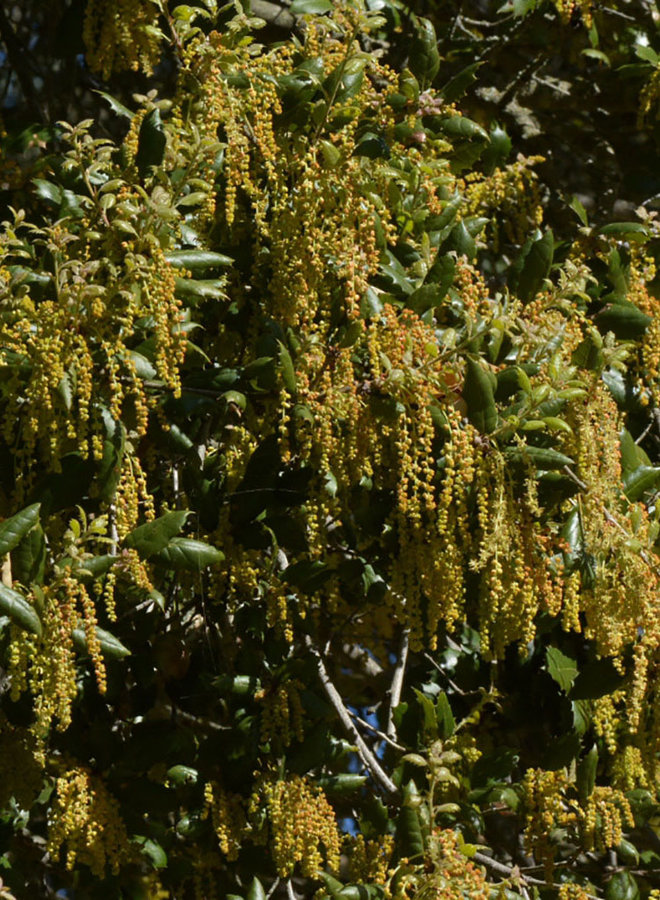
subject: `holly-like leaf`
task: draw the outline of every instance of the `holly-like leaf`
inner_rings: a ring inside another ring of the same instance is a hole
[[[552,263],[554,250],[554,237],[550,228],[542,237],[532,243],[527,249],[521,262],[521,267],[517,282],[517,294],[523,302],[529,302],[534,298],[541,288],[550,271]]]
[[[190,512],[177,510],[168,513],[152,521],[139,526],[127,535],[124,542],[126,547],[136,550],[142,559],[147,559],[164,549],[167,545],[182,529]]]

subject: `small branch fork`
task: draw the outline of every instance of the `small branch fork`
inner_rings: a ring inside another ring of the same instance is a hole
[[[322,655],[315,646],[310,636],[305,635],[305,643],[309,651],[315,659],[318,673],[322,685],[343,726],[356,746],[358,755],[367,769],[385,792],[392,798],[398,797],[399,790],[381,766],[377,758],[361,736],[354,722],[339,693],[329,677]]]
[[[511,879],[519,884],[520,888],[524,891],[526,886],[536,886],[547,887],[551,886],[546,881],[527,875],[523,875],[518,866],[510,866],[500,862],[481,852],[475,852],[471,858],[477,863],[481,865],[503,878]],[[585,892],[583,895],[591,900],[601,900],[595,895]]]

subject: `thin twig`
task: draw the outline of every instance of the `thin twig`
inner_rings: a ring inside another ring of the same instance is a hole
[[[378,729],[349,709],[349,714],[358,724],[377,736],[389,745],[400,751],[405,752],[407,748],[393,740],[386,734]]]
[[[266,894],[266,900],[270,900],[269,899],[274,893],[278,886],[280,882],[280,878],[278,877],[277,877],[270,888]]]
[[[290,900],[297,900],[296,895],[293,889],[292,883],[289,877],[286,884],[287,895]]]
[[[403,629],[398,659],[395,667],[390,690],[390,698],[388,710],[386,733],[390,739],[396,738],[396,727],[394,721],[394,711],[400,702],[409,648],[409,633],[407,629]]]
[[[400,791],[382,768],[375,756],[360,734],[349,713],[340,695],[331,680],[320,652],[314,645],[310,636],[306,634],[305,643],[308,649],[315,659],[320,680],[328,697],[345,729],[351,737],[356,747],[361,760],[373,777],[390,796],[397,797]]]
[[[553,887],[547,882],[528,875],[526,876],[522,874],[518,866],[510,866],[500,862],[481,852],[475,852],[471,858],[476,862],[495,872],[498,875],[518,881],[521,886],[530,885],[534,885],[542,887]],[[601,900],[595,895],[584,892],[583,896],[591,900]]]
[[[424,652],[424,656],[436,669],[445,679],[450,687],[460,696],[468,697],[469,696],[475,696],[483,693],[479,690],[466,691],[460,688],[434,659],[428,652]],[[454,646],[461,650],[459,644]]]

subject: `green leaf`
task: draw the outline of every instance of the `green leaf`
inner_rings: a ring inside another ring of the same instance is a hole
[[[224,554],[216,548],[206,543],[192,539],[180,537],[175,537],[161,550],[152,555],[150,559],[171,569],[199,571],[211,565],[216,565],[224,560]]]
[[[588,217],[585,209],[583,205],[577,197],[578,196],[573,196],[568,204],[570,208],[574,210],[583,226],[588,227]]]
[[[40,503],[35,503],[25,508],[0,524],[0,557],[4,556],[18,546],[22,539],[39,521],[39,517]]]
[[[332,796],[342,796],[354,793],[362,788],[367,781],[367,777],[362,775],[350,773],[344,773],[342,774],[329,776],[323,775],[316,778],[316,784],[322,788],[327,795]]]
[[[319,15],[332,12],[333,8],[333,3],[329,0],[294,0],[289,9],[290,13],[295,16],[305,15],[306,14]]]
[[[413,689],[422,712],[423,724],[423,730],[425,735],[431,738],[436,738],[438,734],[438,722],[436,714],[436,708],[433,700],[417,689]]]
[[[521,300],[526,303],[532,300],[543,286],[543,282],[547,278],[552,264],[554,249],[554,239],[552,231],[548,229],[543,237],[531,243],[524,256],[521,269],[517,281],[517,293]]]
[[[477,61],[467,66],[451,79],[440,91],[446,102],[450,103],[460,98],[475,79],[477,71],[482,64],[483,66],[483,61]]]
[[[107,554],[93,557],[81,560],[73,571],[76,578],[82,581],[95,579],[99,578],[107,572],[118,560],[117,556]]]
[[[149,859],[153,867],[157,869],[162,869],[168,867],[168,860],[166,852],[158,842],[151,838],[145,838],[141,836],[136,836],[135,840],[141,847],[141,853]]]
[[[290,353],[282,341],[278,339],[279,353],[279,366],[283,382],[289,393],[294,394],[297,392],[297,381],[293,362]]]
[[[169,512],[162,516],[152,521],[139,526],[127,535],[124,542],[128,548],[135,549],[143,559],[147,559],[165,548],[172,538],[176,536],[182,529],[190,512],[178,510]]]
[[[410,859],[420,860],[424,853],[424,842],[418,813],[416,808],[406,805],[401,807],[397,820],[396,837],[399,854]]]
[[[204,250],[177,250],[169,253],[165,255],[166,260],[172,265],[177,268],[184,268],[193,272],[202,271],[232,265],[234,261],[232,258],[220,253]]]
[[[58,186],[50,182],[43,179],[36,178],[31,181],[36,186],[36,193],[38,197],[46,201],[59,209],[63,198],[62,189]]]
[[[443,691],[438,694],[436,702],[436,715],[439,733],[441,738],[445,740],[451,737],[455,730],[456,725],[452,710],[446,693]]]
[[[639,900],[640,896],[640,892],[635,878],[629,871],[621,871],[615,873],[609,881],[605,889],[605,900]]]
[[[258,878],[254,877],[246,896],[246,900],[266,900],[266,894],[262,885]]]
[[[116,637],[109,632],[97,626],[95,630],[103,654],[109,657],[120,659],[128,656],[132,653]],[[81,653],[86,653],[88,650],[86,634],[84,628],[79,627],[73,630],[72,635],[74,644]]]
[[[586,802],[593,791],[595,785],[598,762],[598,749],[594,743],[585,756],[579,761],[576,773],[576,782],[580,799],[583,804]]]
[[[497,411],[494,398],[494,385],[495,379],[491,372],[485,369],[484,364],[468,356],[466,362],[466,372],[463,393],[463,397],[467,406],[467,413],[470,421],[481,433],[491,433],[497,426]]]
[[[488,140],[488,133],[477,123],[465,116],[456,115],[444,118],[440,121],[439,127],[442,132],[453,137],[459,137],[467,139],[476,138],[483,140]]]
[[[155,108],[149,111],[141,123],[138,139],[138,148],[135,160],[141,178],[144,178],[152,167],[160,166],[163,160],[167,141],[159,109]]]
[[[411,45],[408,64],[410,70],[424,87],[429,85],[438,73],[440,65],[440,58],[437,46],[437,39],[434,27],[430,20],[425,18],[419,18],[417,24]]]
[[[647,491],[652,491],[656,489],[660,483],[660,467],[642,465],[631,472],[624,472],[623,479],[624,490],[628,499],[633,502],[641,499]]]
[[[93,91],[103,98],[108,104],[114,113],[119,116],[130,120],[134,117],[134,113],[114,97],[107,93],[99,90]]]
[[[42,625],[35,609],[24,596],[12,588],[0,583],[0,612],[10,618],[12,622],[25,630],[40,636],[42,632]]]
[[[209,279],[175,278],[175,294],[180,299],[222,299],[226,297],[226,282],[224,278],[216,279]]]
[[[41,525],[37,524],[21,541],[11,554],[12,567],[16,580],[26,585],[33,584],[43,584],[46,560],[46,546],[45,535]]]
[[[641,223],[637,222],[613,222],[598,228],[595,233],[618,239],[624,241],[631,241],[637,243],[643,243],[649,240],[650,235],[647,227]]]
[[[575,679],[578,674],[577,662],[557,648],[553,647],[548,647],[546,651],[546,664],[547,670],[550,675],[564,692],[568,692],[571,688]]]
[[[594,320],[601,332],[612,332],[618,338],[624,340],[632,340],[642,337],[653,319],[629,302],[620,300],[606,306],[602,311],[597,314]]]
[[[171,767],[167,770],[167,778],[174,784],[178,786],[189,784],[196,784],[199,778],[199,774],[197,770],[185,765],[178,764]]]
[[[543,448],[530,445],[526,445],[521,447],[506,447],[503,454],[512,461],[516,462],[520,462],[527,459],[532,462],[537,470],[545,470],[560,469],[565,466],[574,464],[574,460],[566,455],[551,448]]]

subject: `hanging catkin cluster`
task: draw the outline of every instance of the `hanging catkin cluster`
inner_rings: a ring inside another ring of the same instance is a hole
[[[55,800],[49,812],[48,851],[56,857],[64,850],[66,854],[66,868],[72,871],[79,863],[89,866],[96,877],[103,878],[110,872],[117,874],[122,866],[133,858],[125,827],[121,818],[117,801],[108,791],[102,781],[83,768],[74,768],[56,779]]]
[[[158,19],[158,9],[156,4],[148,0],[87,0],[83,29],[83,39],[87,50],[86,59],[91,69],[100,73],[106,81],[113,73],[125,70],[140,70],[150,75],[160,56],[161,35],[157,27]]]

